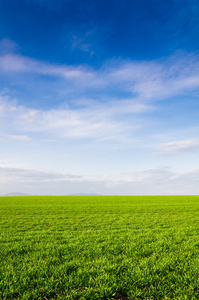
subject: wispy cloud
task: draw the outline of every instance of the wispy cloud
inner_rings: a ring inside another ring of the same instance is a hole
[[[158,147],[159,151],[152,153],[153,156],[169,156],[186,153],[199,152],[199,139],[188,139],[190,140],[185,140],[169,142],[160,144]]]
[[[96,105],[82,109],[74,110],[68,108],[46,109],[48,110],[40,109],[33,109],[18,105],[16,101],[7,101],[8,97],[1,96],[0,101],[0,110],[2,134],[6,135],[10,138],[20,141],[24,141],[30,139],[30,135],[34,133],[39,133],[45,136],[53,136],[57,138],[91,138],[95,140],[124,140],[129,130],[133,130],[133,126],[129,126],[124,122],[114,119],[116,112],[111,108],[107,109],[106,114],[100,106]],[[135,104],[134,109],[137,113],[139,110],[148,109]]]
[[[124,139],[136,128],[143,126],[137,120],[133,120],[129,123],[125,121],[125,116],[131,114],[140,114],[148,112],[155,109],[156,101],[167,98],[197,90],[199,87],[199,56],[181,54],[163,60],[132,62],[134,61],[109,62],[101,68],[97,70],[82,66],[75,67],[71,66],[51,64],[15,54],[11,53],[0,56],[0,71],[2,75],[6,73],[7,75],[19,73],[23,75],[23,85],[26,85],[26,73],[38,75],[38,78],[43,75],[56,78],[50,81],[49,89],[61,79],[59,94],[56,95],[57,107],[50,108],[50,103],[47,109],[42,107],[36,109],[26,106],[20,105],[20,98],[14,101],[4,94],[0,100],[0,113],[6,129],[7,134],[19,136],[29,136],[29,132],[44,132],[54,134],[61,137],[72,138],[94,138],[95,140],[108,139]],[[168,153],[177,152],[172,145],[162,144],[159,152],[164,152]],[[61,93],[61,100],[59,99]]]
[[[47,63],[40,61],[35,60],[30,58],[15,54],[7,54],[0,57],[0,69],[5,72],[23,72],[38,73],[38,74],[51,76],[60,77],[67,79],[82,78],[87,79],[87,80],[93,76],[93,72],[90,70],[83,67],[73,67],[56,65]]]
[[[90,30],[85,33],[81,35],[77,34],[78,33],[73,33],[72,36],[72,50],[78,50],[86,52],[92,55],[94,54],[94,50],[93,49],[95,48],[94,43],[95,39],[96,40],[95,36],[97,31],[93,29],[94,30]]]
[[[17,141],[23,142],[26,141],[30,140],[30,137],[29,137],[25,135],[10,135],[10,139]]]
[[[153,101],[172,96],[181,95],[199,88],[199,57],[196,55],[189,55],[185,53],[173,56],[164,60],[132,62],[134,61],[109,62],[101,68],[97,70],[83,66],[77,66],[58,65],[37,60],[11,53],[0,56],[0,71],[10,73],[28,73],[26,72],[42,75],[57,77],[62,79],[68,82],[72,83],[73,95],[86,91],[93,95],[97,98],[97,94],[100,92],[104,99],[109,98],[114,90],[120,92],[117,94],[127,93],[127,99],[133,98],[141,101],[148,100]],[[115,95],[116,100],[122,98]]]
[[[133,92],[131,93],[136,93],[139,97],[147,99],[156,100],[164,98],[183,94],[192,90],[199,88],[199,59],[198,55],[193,55],[185,53],[176,53],[176,54],[164,60],[145,61],[137,62],[124,62],[120,67],[113,70],[111,74],[115,79],[117,81],[124,84],[125,88]]]

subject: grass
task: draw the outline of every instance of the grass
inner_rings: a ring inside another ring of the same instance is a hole
[[[41,300],[58,299],[79,299],[83,300],[114,299],[199,299],[199,196],[58,196],[38,196],[32,197],[0,197],[1,219],[0,225],[1,237],[0,256],[1,260],[0,275],[0,299]]]

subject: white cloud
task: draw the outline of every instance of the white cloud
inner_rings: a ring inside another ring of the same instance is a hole
[[[1,130],[1,135],[8,135],[9,138],[22,141],[30,139],[30,135],[34,133],[40,133],[47,137],[48,135],[60,138],[90,138],[97,140],[109,139],[124,140],[128,130],[133,129],[132,127],[128,126],[123,122],[114,119],[114,115],[115,113],[111,108],[104,113],[102,108],[94,105],[91,107],[77,110],[67,109],[60,109],[62,108],[44,110],[40,109],[32,109],[17,105],[16,101],[8,101],[2,97],[0,98]],[[135,112],[139,111],[139,109],[144,109],[135,106]]]
[[[0,124],[1,132],[1,136],[3,135],[16,140],[26,140],[30,139],[32,134],[40,134],[46,138],[50,137],[63,138],[74,138],[78,139],[85,138],[91,139],[95,141],[110,140],[108,141],[114,140],[122,142],[131,138],[132,133],[139,128],[140,124],[136,120],[129,125],[124,116],[127,114],[138,114],[153,110],[152,106],[145,104],[133,99],[123,99],[121,101],[107,101],[104,103],[88,99],[82,99],[74,100],[75,108],[70,108],[67,104],[53,109],[42,109],[44,108],[36,109],[23,106],[18,104],[17,100],[13,100],[3,92],[0,96],[0,114],[1,120]]]
[[[7,54],[0,55],[0,76],[5,77],[11,92],[4,90],[0,96],[0,139],[4,142],[2,152],[5,160],[20,161],[27,165],[31,166],[30,162],[28,144],[33,145],[35,140],[44,156],[46,147],[38,141],[62,139],[75,139],[76,147],[81,147],[82,143],[76,144],[76,140],[83,140],[85,145],[91,140],[110,145],[109,141],[115,141],[121,145],[125,153],[113,153],[113,159],[110,165],[115,166],[114,160],[120,161],[118,173],[123,170],[122,162],[129,160],[129,166],[135,165],[140,170],[139,164],[147,163],[149,168],[155,161],[148,163],[147,151],[149,146],[154,148],[154,139],[159,146],[153,156],[169,156],[177,154],[199,151],[199,141],[197,137],[197,130],[189,136],[189,128],[181,128],[183,133],[176,135],[177,129],[173,128],[169,138],[164,138],[168,128],[163,128],[161,133],[163,137],[155,137],[154,128],[151,124],[150,115],[146,116],[145,114],[155,110],[156,101],[193,92],[199,88],[199,56],[181,54],[163,60],[135,62],[131,61],[113,62],[108,63],[98,70],[83,66],[77,66],[58,65],[33,59],[12,53],[13,45],[7,43]],[[86,193],[125,194],[147,194],[198,193],[198,170],[192,170],[186,173],[177,173],[168,168],[157,168],[115,176],[104,175],[92,177],[77,176],[40,170],[31,170],[2,165],[1,170],[1,180],[5,193],[11,192],[10,187],[21,192],[46,194],[48,190],[50,194]],[[11,152],[7,154],[6,147],[11,145],[15,144],[21,156]],[[101,150],[98,143],[96,147],[86,152],[90,172],[92,163],[88,160],[94,149]],[[38,93],[33,96],[35,103],[29,94],[37,82]],[[58,150],[52,149],[51,155],[56,159]],[[53,92],[48,104],[44,97],[50,96],[52,90]],[[23,99],[15,99],[15,94],[23,96]],[[37,166],[42,164],[36,156]],[[44,168],[49,164],[50,169],[50,153],[49,159]],[[40,88],[45,90],[41,97]],[[160,144],[160,140],[170,142]],[[96,162],[97,168],[101,162]],[[23,185],[28,189],[23,191]],[[71,141],[67,141],[69,147]],[[175,140],[177,136],[179,140]]]
[[[159,151],[152,153],[153,156],[168,156],[180,154],[185,153],[199,152],[199,139],[187,139],[189,140],[184,140],[169,142],[160,144],[158,147]]]
[[[73,174],[61,173],[44,170],[40,170],[26,169],[9,166],[5,166],[5,164],[1,164],[0,169],[0,175],[1,185],[0,194],[4,194],[17,191],[32,194],[46,194],[53,195],[81,193],[88,193],[116,195],[153,195],[164,194],[171,195],[177,194],[181,195],[186,194],[198,194],[199,192],[198,182],[199,178],[199,169],[191,170],[184,172],[175,172],[170,169],[165,167],[137,172],[126,173],[118,176],[99,175],[90,177],[88,176],[81,176]]]
[[[14,73],[12,72],[28,73],[34,73],[39,75],[43,75],[60,78],[71,84],[66,88],[72,91],[75,98],[81,92],[93,93],[96,99],[98,94],[103,92],[103,98],[110,100],[112,91],[116,90],[129,93],[127,100],[132,98],[142,102],[148,100],[156,100],[183,94],[199,88],[199,58],[197,55],[177,54],[165,60],[144,61],[136,62],[132,61],[112,62],[103,66],[101,69],[95,70],[91,68],[83,66],[75,66],[59,65],[40,61],[19,55],[10,53],[0,57],[0,68],[1,72]],[[120,96],[114,96],[115,100],[120,100]]]
[[[129,90],[133,93],[137,93],[137,96],[147,99],[155,100],[178,95],[181,95],[187,92],[192,91],[199,88],[199,56],[195,55],[189,55],[186,53],[178,53],[164,60],[145,61],[135,62],[125,62],[119,67],[113,68],[112,73],[109,75],[121,84],[122,82],[125,88]]]
[[[30,137],[29,137],[25,135],[12,135],[11,134],[10,139],[23,142],[23,141],[27,141],[30,140]]]
[[[93,138],[97,140],[106,139],[122,139],[127,137],[137,127],[142,126],[138,121],[132,119],[131,124],[124,120],[126,114],[145,113],[155,109],[151,103],[163,98],[182,94],[195,89],[199,88],[199,60],[197,56],[173,56],[167,60],[146,62],[129,62],[111,63],[98,70],[94,70],[82,66],[76,67],[57,65],[39,61],[11,53],[0,57],[0,68],[2,73],[6,72],[9,74],[14,72],[23,74],[30,73],[57,77],[63,79],[62,89],[66,82],[66,95],[72,95],[69,101],[67,107],[60,107],[44,109],[35,109],[21,106],[4,95],[0,98],[0,114],[3,120],[0,125],[9,135],[29,135],[30,132],[44,132],[58,135],[59,137]],[[166,145],[160,146],[161,152],[171,152],[171,150],[165,149]],[[128,97],[120,97],[123,92],[128,93]],[[77,106],[70,108],[70,101]],[[19,131],[11,132],[15,128]],[[23,85],[27,79],[24,77]],[[68,80],[71,84],[67,84]]]
[[[7,54],[0,57],[0,69],[5,72],[30,72],[37,73],[42,75],[46,75],[60,77],[67,79],[82,78],[87,79],[87,80],[93,76],[93,72],[88,69],[81,67],[75,67],[63,66],[52,64],[47,63],[39,61],[26,57],[20,55],[12,54]]]

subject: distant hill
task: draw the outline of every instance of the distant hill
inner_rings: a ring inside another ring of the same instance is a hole
[[[3,196],[31,196],[29,194],[17,192],[11,192],[13,193],[8,193]]]
[[[90,193],[92,194],[81,193],[77,193],[75,194],[70,194],[70,196],[100,196],[97,194],[92,193],[94,194]]]
[[[4,195],[0,195],[3,196],[32,196],[29,194],[17,192],[11,192],[13,193],[8,193]],[[82,193],[77,193],[73,194],[69,194],[65,196],[99,196],[99,194],[96,194],[92,193],[94,194],[90,193],[92,194]]]

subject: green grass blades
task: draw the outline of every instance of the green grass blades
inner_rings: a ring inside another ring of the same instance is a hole
[[[199,299],[199,196],[47,196],[38,196],[32,197],[0,197],[1,219],[0,227],[1,233],[1,239],[0,256],[1,260],[0,279],[0,299],[40,300],[59,299],[79,299],[84,300],[115,299]]]

